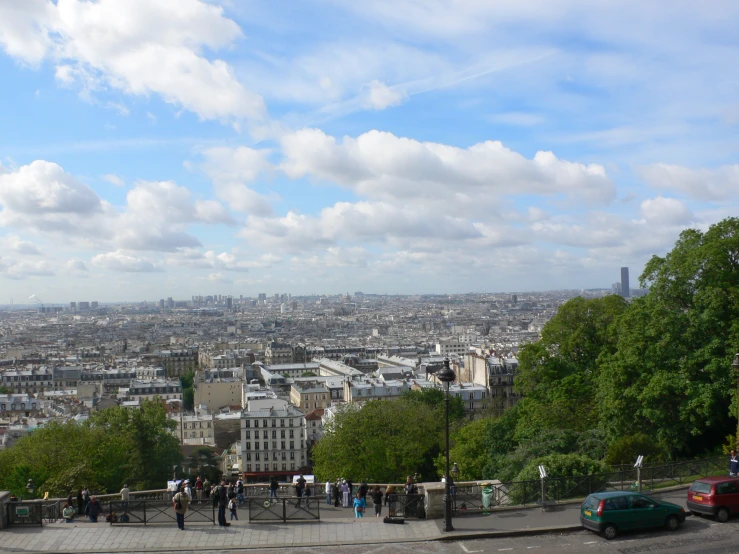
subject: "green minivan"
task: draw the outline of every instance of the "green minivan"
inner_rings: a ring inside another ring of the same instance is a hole
[[[665,527],[669,530],[674,531],[685,521],[686,515],[684,508],[675,504],[654,499],[639,493],[627,491],[616,491],[595,493],[588,496],[581,506],[580,523],[587,529],[601,533],[604,538],[611,540],[621,531],[661,527]]]

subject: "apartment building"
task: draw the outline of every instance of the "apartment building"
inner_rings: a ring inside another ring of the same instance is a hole
[[[306,382],[295,382],[291,385],[290,392],[290,402],[294,405],[306,411],[306,412],[320,408],[321,409],[331,406],[331,395],[325,383],[317,381],[308,381]]]
[[[182,400],[182,388],[179,380],[132,380],[128,388],[119,388],[119,397],[124,398],[128,401],[152,400],[158,398],[165,400]]]

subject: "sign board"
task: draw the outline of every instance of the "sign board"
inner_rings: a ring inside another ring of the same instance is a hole
[[[16,516],[21,517],[29,517],[30,515],[30,508],[26,506],[17,506],[15,510]]]

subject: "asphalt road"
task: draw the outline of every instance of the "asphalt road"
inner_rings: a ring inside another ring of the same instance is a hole
[[[457,541],[453,540],[395,544],[351,545],[328,547],[311,547],[290,549],[292,553],[301,554],[520,554],[528,553],[543,554],[599,553],[614,554],[638,554],[642,553],[673,554],[697,553],[704,554],[739,554],[739,518],[723,524],[697,517],[690,517],[680,529],[673,533],[663,530],[624,534],[609,542],[594,533],[583,531],[522,537]],[[276,554],[274,549],[256,550],[235,550],[221,551],[225,554]]]

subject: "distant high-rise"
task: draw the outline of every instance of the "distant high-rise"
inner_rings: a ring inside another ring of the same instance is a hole
[[[159,305],[160,309],[164,309],[165,307],[165,301],[164,299],[160,299],[159,301]]]
[[[226,298],[226,307],[229,311],[230,310],[233,308],[233,298],[229,296],[229,297]]]
[[[629,298],[630,296],[629,271],[629,267],[621,267],[621,295],[625,298]]]

